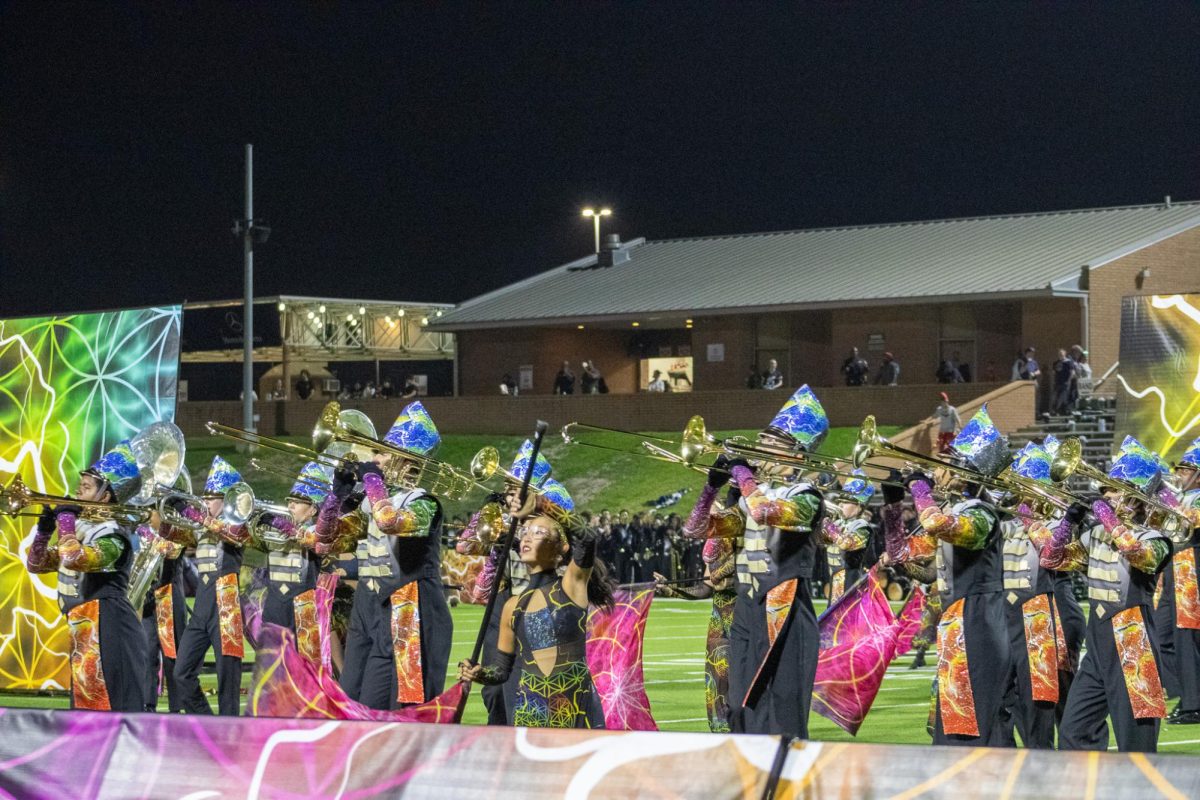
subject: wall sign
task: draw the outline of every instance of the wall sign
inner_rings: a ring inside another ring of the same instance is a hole
[[[707,361],[711,363],[716,362],[723,362],[725,358],[725,352],[723,343],[711,343],[707,345],[706,352]]]

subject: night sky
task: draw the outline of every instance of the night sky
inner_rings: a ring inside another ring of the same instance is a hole
[[[228,229],[242,211],[242,145],[255,143],[257,212],[274,230],[255,258],[258,292],[397,300],[460,301],[591,252],[592,230],[578,209],[595,201],[613,206],[610,232],[656,238],[1139,203],[1200,198],[1200,3],[888,4],[596,3],[366,6],[350,3],[75,5],[0,2],[0,316],[241,296],[241,248]]]

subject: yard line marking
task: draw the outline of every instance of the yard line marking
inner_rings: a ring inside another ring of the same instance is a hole
[[[1164,742],[1160,741],[1158,745],[1160,747],[1179,745],[1196,744],[1200,743],[1200,739],[1186,739],[1188,740],[1183,740]]]

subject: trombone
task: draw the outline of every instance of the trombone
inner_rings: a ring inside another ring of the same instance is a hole
[[[19,475],[14,475],[11,481],[5,486],[0,488],[0,514],[11,517],[37,517],[41,514],[25,510],[31,506],[39,505],[48,506],[76,506],[82,509],[81,517],[89,521],[106,521],[111,520],[132,524],[141,524],[150,518],[151,508],[134,505],[82,500],[67,496],[46,494],[33,491],[27,486]]]
[[[1192,526],[1187,516],[1159,500],[1133,488],[1119,480],[1110,477],[1101,470],[1085,461],[1082,456],[1082,444],[1076,436],[1062,441],[1051,464],[1051,480],[1060,483],[1074,477],[1081,477],[1119,494],[1120,498],[1114,507],[1119,512],[1126,507],[1125,500],[1137,500],[1147,508],[1147,525],[1161,529],[1173,539],[1178,535],[1187,533]]]
[[[378,439],[363,429],[357,416],[366,416],[352,410],[343,410],[335,400],[322,409],[312,435],[314,449],[323,452],[338,442],[350,445],[352,449],[344,458],[354,457],[354,448],[382,454],[387,457],[381,466],[386,484],[411,489],[421,487],[452,500],[461,500],[476,489],[491,491],[483,482],[495,475],[499,464],[499,453],[494,446],[484,446],[472,458],[467,475],[451,465]]]
[[[1011,463],[999,476],[993,477],[972,468],[956,465],[935,457],[895,445],[878,433],[874,415],[868,415],[860,428],[858,440],[853,449],[852,461],[856,467],[861,467],[871,459],[881,457],[905,461],[904,469],[913,470],[915,464],[934,469],[944,469],[971,483],[1013,495],[1016,503],[1027,502],[1036,507],[1037,513],[1049,516],[1052,510],[1065,511],[1076,498],[1062,491],[1047,487],[1012,471]],[[1010,506],[1001,506],[1002,510],[1012,513],[1016,511],[1015,503]]]
[[[803,470],[815,471],[849,477],[850,459],[789,449],[750,441],[741,435],[719,440],[707,432],[704,419],[698,415],[692,417],[684,427],[680,441],[644,435],[624,430],[573,422],[563,427],[561,434],[565,443],[590,447],[680,464],[699,472],[708,472],[712,464],[697,461],[703,456],[712,455],[755,461]],[[633,450],[589,441],[581,438],[577,430],[629,437],[639,440],[640,447]]]

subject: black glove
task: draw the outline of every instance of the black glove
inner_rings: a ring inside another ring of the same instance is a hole
[[[1074,502],[1068,508],[1065,515],[1068,521],[1075,525],[1080,525],[1090,512],[1090,508],[1082,502]]]
[[[506,505],[506,497],[504,493],[498,492],[492,492],[485,497],[484,505],[491,503],[499,504],[502,507]]]
[[[573,563],[584,569],[590,568],[594,565],[597,542],[597,536],[595,530],[588,528],[583,528],[571,532],[571,550]]]
[[[919,481],[923,481],[932,487],[934,483],[933,479],[924,473],[919,471],[915,471],[904,477],[903,482],[905,486],[911,488],[912,483]]]
[[[360,508],[365,497],[365,493],[351,491],[342,501],[340,512],[343,515],[351,513]]]
[[[354,468],[342,466],[334,471],[332,479],[332,493],[340,498],[344,498],[351,493],[358,480],[358,476]]]
[[[884,503],[889,505],[902,502],[905,496],[905,490],[903,480],[901,473],[893,469],[882,484],[881,489]]]
[[[735,485],[731,485],[727,492],[724,504],[726,508],[732,508],[738,504],[742,496],[740,488]]]
[[[730,480],[729,467],[730,462],[726,455],[721,454],[716,460],[708,472],[707,481],[707,485],[714,489],[718,489],[727,483]]]
[[[78,517],[82,514],[82,507],[74,504],[63,504],[65,505],[60,505],[54,508],[54,514],[68,513]]]
[[[166,505],[178,513],[182,514],[188,506],[188,502],[181,497],[171,497],[166,500]]]
[[[38,518],[37,527],[38,532],[44,534],[50,534],[55,530],[56,524],[56,516],[52,507],[43,505],[43,509]]]
[[[729,461],[728,468],[732,473],[733,468],[740,466],[750,470],[750,465],[747,460],[740,458],[734,458]]]
[[[381,468],[373,462],[363,462],[358,466],[357,473],[359,480],[364,479],[367,474],[376,474],[382,483],[384,480],[384,474]]]

